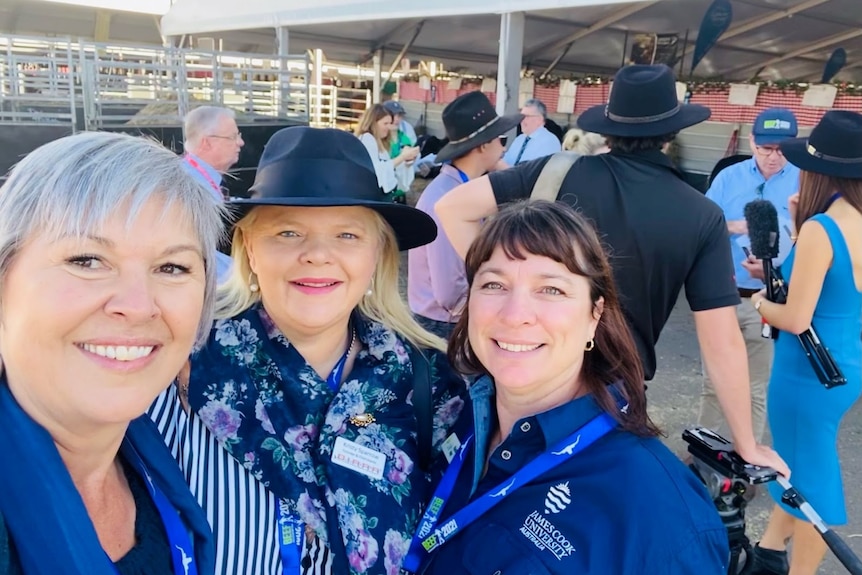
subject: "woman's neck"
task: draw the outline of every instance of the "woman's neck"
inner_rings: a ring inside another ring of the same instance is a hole
[[[54,442],[59,454],[76,485],[88,485],[101,483],[110,474],[129,423],[103,423],[91,421],[69,413],[60,413],[41,402],[39,398],[30,392],[30,386],[14,384],[17,378],[9,378],[10,391],[25,413],[48,432]]]
[[[584,389],[579,380],[573,380],[571,384],[565,385],[547,385],[526,390],[522,389],[508,389],[500,385],[496,385],[496,406],[499,444],[503,442],[511,432],[516,422],[521,419],[545,412],[562,405],[582,395]]]
[[[286,325],[282,326],[276,319],[276,325],[291,344],[322,379],[326,379],[351,344],[353,334],[350,329],[348,320],[318,331],[310,332],[294,329]]]

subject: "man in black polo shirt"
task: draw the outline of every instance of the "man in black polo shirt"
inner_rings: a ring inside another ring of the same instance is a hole
[[[556,200],[568,203],[593,220],[608,247],[621,300],[649,381],[656,370],[655,345],[683,286],[695,319],[695,326],[704,361],[732,433],[736,449],[749,463],[771,466],[786,473],[786,465],[771,448],[757,444],[753,435],[746,350],[734,311],[739,302],[724,216],[719,208],[687,184],[660,149],[682,129],[706,120],[711,112],[705,107],[678,103],[673,72],[665,66],[627,66],[616,74],[609,103],[591,108],[578,117],[578,128],[605,135],[611,153],[579,158],[566,174]],[[528,198],[549,158],[543,158],[477,179],[453,190],[437,203],[436,211],[448,237],[462,257],[478,233],[483,219],[496,212],[499,204]]]

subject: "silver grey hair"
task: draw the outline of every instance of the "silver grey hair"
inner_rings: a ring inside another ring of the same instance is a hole
[[[47,234],[51,239],[67,236],[80,238],[94,233],[121,209],[127,209],[127,223],[131,223],[146,203],[156,196],[163,204],[163,215],[179,210],[193,227],[202,249],[206,278],[203,313],[199,324],[196,345],[206,342],[213,316],[216,281],[215,252],[223,230],[222,217],[224,208],[213,200],[210,191],[187,172],[181,158],[151,139],[116,133],[84,132],[53,141],[36,149],[15,166],[0,191],[0,284],[4,281],[12,262],[25,242],[35,235]]]
[[[524,107],[533,107],[541,114],[543,118],[547,119],[547,108],[545,104],[541,101],[537,99],[532,98],[525,101]]]
[[[229,108],[214,106],[200,106],[190,111],[184,118],[183,132],[185,145],[197,145],[202,137],[210,134],[215,130],[220,119],[224,117],[235,119],[235,111]]]

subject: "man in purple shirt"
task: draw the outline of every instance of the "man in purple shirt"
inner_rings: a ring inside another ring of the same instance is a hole
[[[505,150],[506,133],[515,128],[522,119],[522,115],[498,116],[492,104],[482,92],[474,91],[458,97],[444,109],[442,117],[449,142],[437,155],[437,161],[444,163],[440,173],[422,193],[416,207],[430,215],[438,225],[438,237],[431,243],[408,252],[408,303],[418,321],[428,330],[447,339],[461,313],[467,290],[464,263],[444,233],[434,210],[435,203],[452,189],[474,178],[480,177],[498,165]]]

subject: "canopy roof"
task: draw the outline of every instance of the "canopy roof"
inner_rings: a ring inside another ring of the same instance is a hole
[[[477,73],[490,73],[496,70],[500,21],[500,12],[526,11],[524,64],[541,72],[574,41],[557,66],[560,71],[610,74],[620,66],[635,33],[678,33],[681,42],[688,30],[686,74],[700,22],[711,0],[641,0],[637,2],[585,0],[445,0],[401,2],[374,0],[292,0],[289,4],[281,0],[177,0],[160,24],[164,35],[197,34],[253,44],[267,38],[271,50],[275,26],[289,26],[290,52],[322,47],[330,60],[365,63],[375,49],[383,48],[387,67],[420,25],[420,30],[406,57],[433,59]],[[862,13],[858,0],[732,0],[734,18],[730,28],[695,71],[697,76],[719,76],[729,79],[747,79],[763,67],[760,78],[818,80],[833,48],[845,47],[849,64],[838,78],[859,79],[862,75]]]
[[[384,68],[388,68],[402,48],[420,29],[406,57],[443,62],[446,68],[482,74],[496,73],[501,12],[525,11],[526,15],[523,65],[542,73],[575,40],[556,68],[559,73],[577,72],[609,75],[619,68],[637,33],[677,33],[681,41],[689,31],[683,77],[687,75],[699,24],[711,0],[643,0],[636,2],[585,0],[424,0],[413,1],[341,0],[178,0],[161,22],[161,33],[196,38],[204,36],[220,39],[224,50],[269,53],[275,52],[275,26],[288,25],[291,54],[320,47],[331,62],[367,63],[376,49],[383,49]],[[730,28],[697,68],[695,76],[746,80],[762,68],[761,79],[819,80],[823,67],[833,48],[846,48],[848,63],[837,79],[862,81],[862,11],[859,0],[732,0],[734,18]],[[43,34],[92,37],[95,29],[105,31],[95,9],[25,0],[0,1],[0,31],[16,34]],[[109,34],[112,40],[154,43],[162,42],[154,17],[111,11]]]

